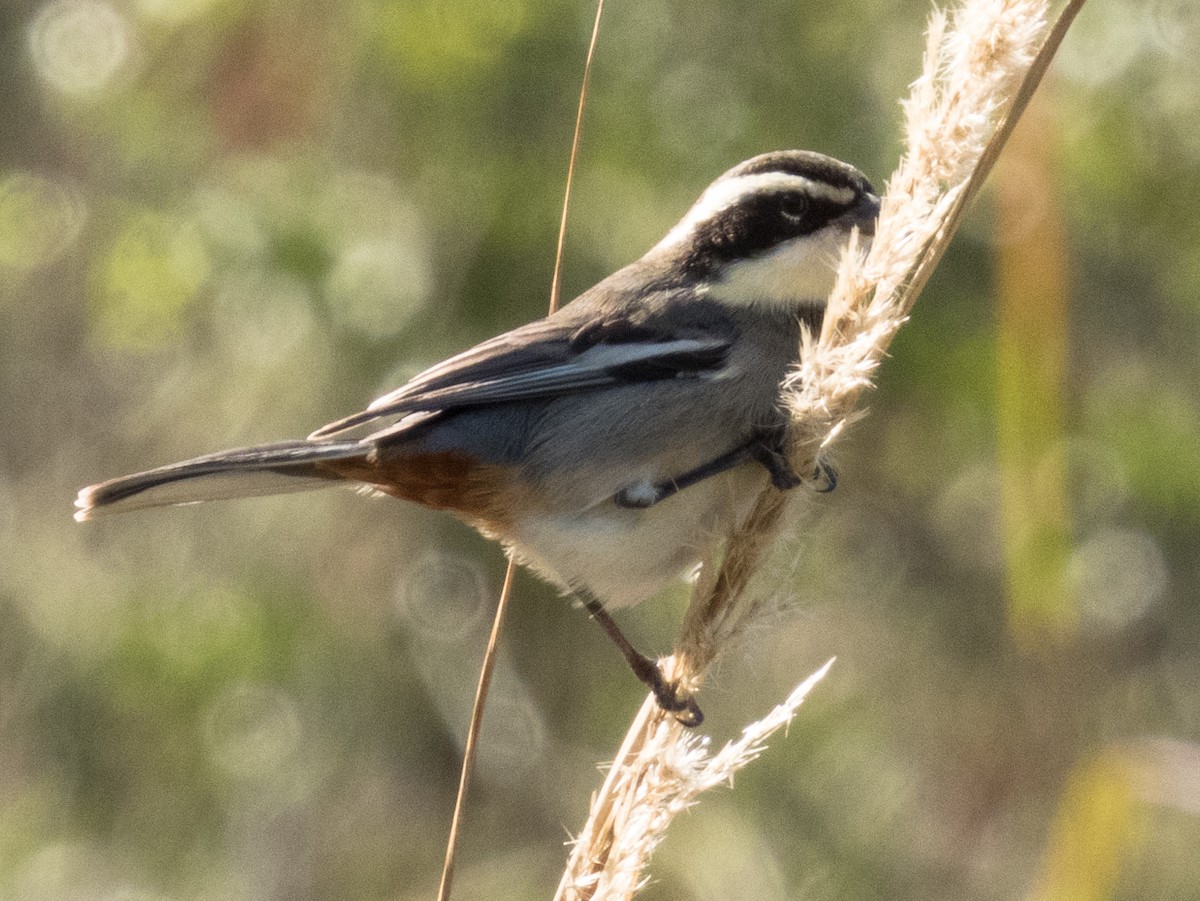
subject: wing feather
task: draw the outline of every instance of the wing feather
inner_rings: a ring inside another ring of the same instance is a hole
[[[324,426],[309,437],[324,438],[384,418],[490,404],[537,399],[634,382],[693,376],[720,368],[732,341],[732,335],[690,330],[692,334],[667,338],[661,324],[636,323],[614,318],[611,325],[599,329],[593,320],[583,330],[577,320],[548,318],[490,340],[429,369],[400,388],[373,401],[366,410]]]

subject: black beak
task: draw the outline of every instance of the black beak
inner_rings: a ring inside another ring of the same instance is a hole
[[[875,232],[875,225],[880,211],[881,201],[879,196],[868,191],[864,193],[857,203],[837,219],[848,231],[853,227],[857,227],[863,237],[872,237]]]

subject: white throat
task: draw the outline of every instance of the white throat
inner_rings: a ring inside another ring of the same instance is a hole
[[[840,254],[846,242],[846,232],[839,228],[824,228],[815,233],[791,240],[756,258],[734,263],[726,267],[719,281],[712,283],[705,293],[714,300],[736,306],[763,306],[792,309],[808,303],[822,304],[833,289]]]

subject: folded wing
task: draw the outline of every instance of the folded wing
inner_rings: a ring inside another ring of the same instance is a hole
[[[733,337],[710,329],[673,334],[657,325],[613,318],[598,326],[594,319],[582,329],[550,318],[494,338],[423,372],[402,387],[374,401],[365,410],[325,426],[311,434],[309,439],[320,439],[387,418],[421,412],[445,411],[465,407],[537,399],[628,383],[714,374],[723,365]]]

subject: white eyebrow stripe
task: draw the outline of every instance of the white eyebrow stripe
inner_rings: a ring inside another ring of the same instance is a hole
[[[656,249],[683,242],[702,223],[712,219],[742,198],[753,194],[784,190],[798,190],[816,199],[821,199],[837,204],[849,205],[855,197],[855,191],[848,187],[838,187],[797,174],[777,172],[764,172],[719,180],[706,190],[678,224],[659,243]]]

